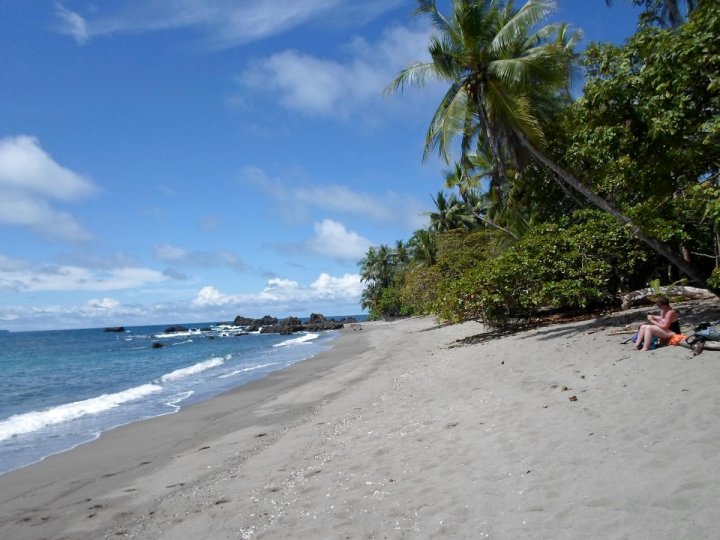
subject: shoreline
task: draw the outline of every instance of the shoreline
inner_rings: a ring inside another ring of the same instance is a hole
[[[646,353],[633,353],[611,329],[643,320],[640,309],[599,319],[544,327],[468,346],[457,346],[458,340],[484,332],[477,322],[443,327],[428,317],[361,324],[362,330],[344,330],[327,352],[180,412],[120,427],[87,444],[0,477],[0,536],[19,540],[41,538],[409,538],[712,538],[720,523],[713,504],[720,493],[719,405],[714,382],[720,375],[720,353],[708,352],[694,358],[686,348],[666,347]],[[719,304],[692,304],[687,310],[703,315],[720,313]],[[690,327],[692,318],[683,310],[683,328]]]

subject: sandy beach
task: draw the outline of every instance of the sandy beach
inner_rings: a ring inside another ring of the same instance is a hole
[[[633,352],[618,329],[643,321],[645,310],[638,309],[593,320],[550,326],[498,338],[487,334],[481,324],[439,325],[432,317],[368,323],[346,328],[331,351],[179,413],[121,427],[71,451],[0,477],[0,538],[7,540],[129,538],[156,539],[456,538],[535,539],[716,539],[720,518],[717,508],[720,497],[720,352],[707,351],[696,357],[687,349],[667,346],[647,353]],[[720,303],[700,302],[678,306],[684,331],[701,321],[720,319]],[[479,335],[471,345],[458,341]]]

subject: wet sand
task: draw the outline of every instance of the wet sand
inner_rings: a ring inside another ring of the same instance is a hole
[[[639,310],[599,320],[557,325],[458,347],[457,339],[484,334],[477,322],[443,327],[430,318],[368,323],[344,330],[331,351],[178,413],[118,428],[87,444],[0,477],[0,539],[123,538],[164,539],[289,538],[542,538],[629,538],[638,539],[715,538],[720,522],[716,508],[720,493],[720,393],[720,352],[706,352],[695,358],[686,348],[666,347],[646,353],[633,352],[616,329],[643,320]],[[694,320],[720,318],[720,305],[710,302],[680,308],[685,328]]]

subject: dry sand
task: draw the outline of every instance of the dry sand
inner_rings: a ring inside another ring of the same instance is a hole
[[[119,428],[86,445],[0,477],[0,538],[8,540],[73,538],[214,539],[413,538],[494,539],[717,539],[720,528],[720,353],[708,351],[696,358],[686,349],[666,347],[647,353],[632,352],[623,335],[607,335],[613,330],[644,319],[639,310],[599,320],[552,326],[471,345],[455,346],[457,340],[484,332],[478,323],[439,327],[431,318],[361,324],[361,330],[346,329],[332,351],[180,413]],[[700,319],[720,319],[720,304],[708,302],[680,306],[685,330]]]

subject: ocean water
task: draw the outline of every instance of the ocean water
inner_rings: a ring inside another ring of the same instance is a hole
[[[191,324],[189,332],[165,334],[166,326],[127,327],[124,333],[109,333],[101,329],[0,333],[0,372],[2,379],[0,398],[0,474],[25,466],[94,439],[101,433],[118,426],[143,419],[176,412],[183,406],[209,398],[329,349],[338,332],[300,333],[288,336],[253,333],[239,335],[239,328],[208,324]],[[157,342],[164,344],[160,349],[152,346]]]

